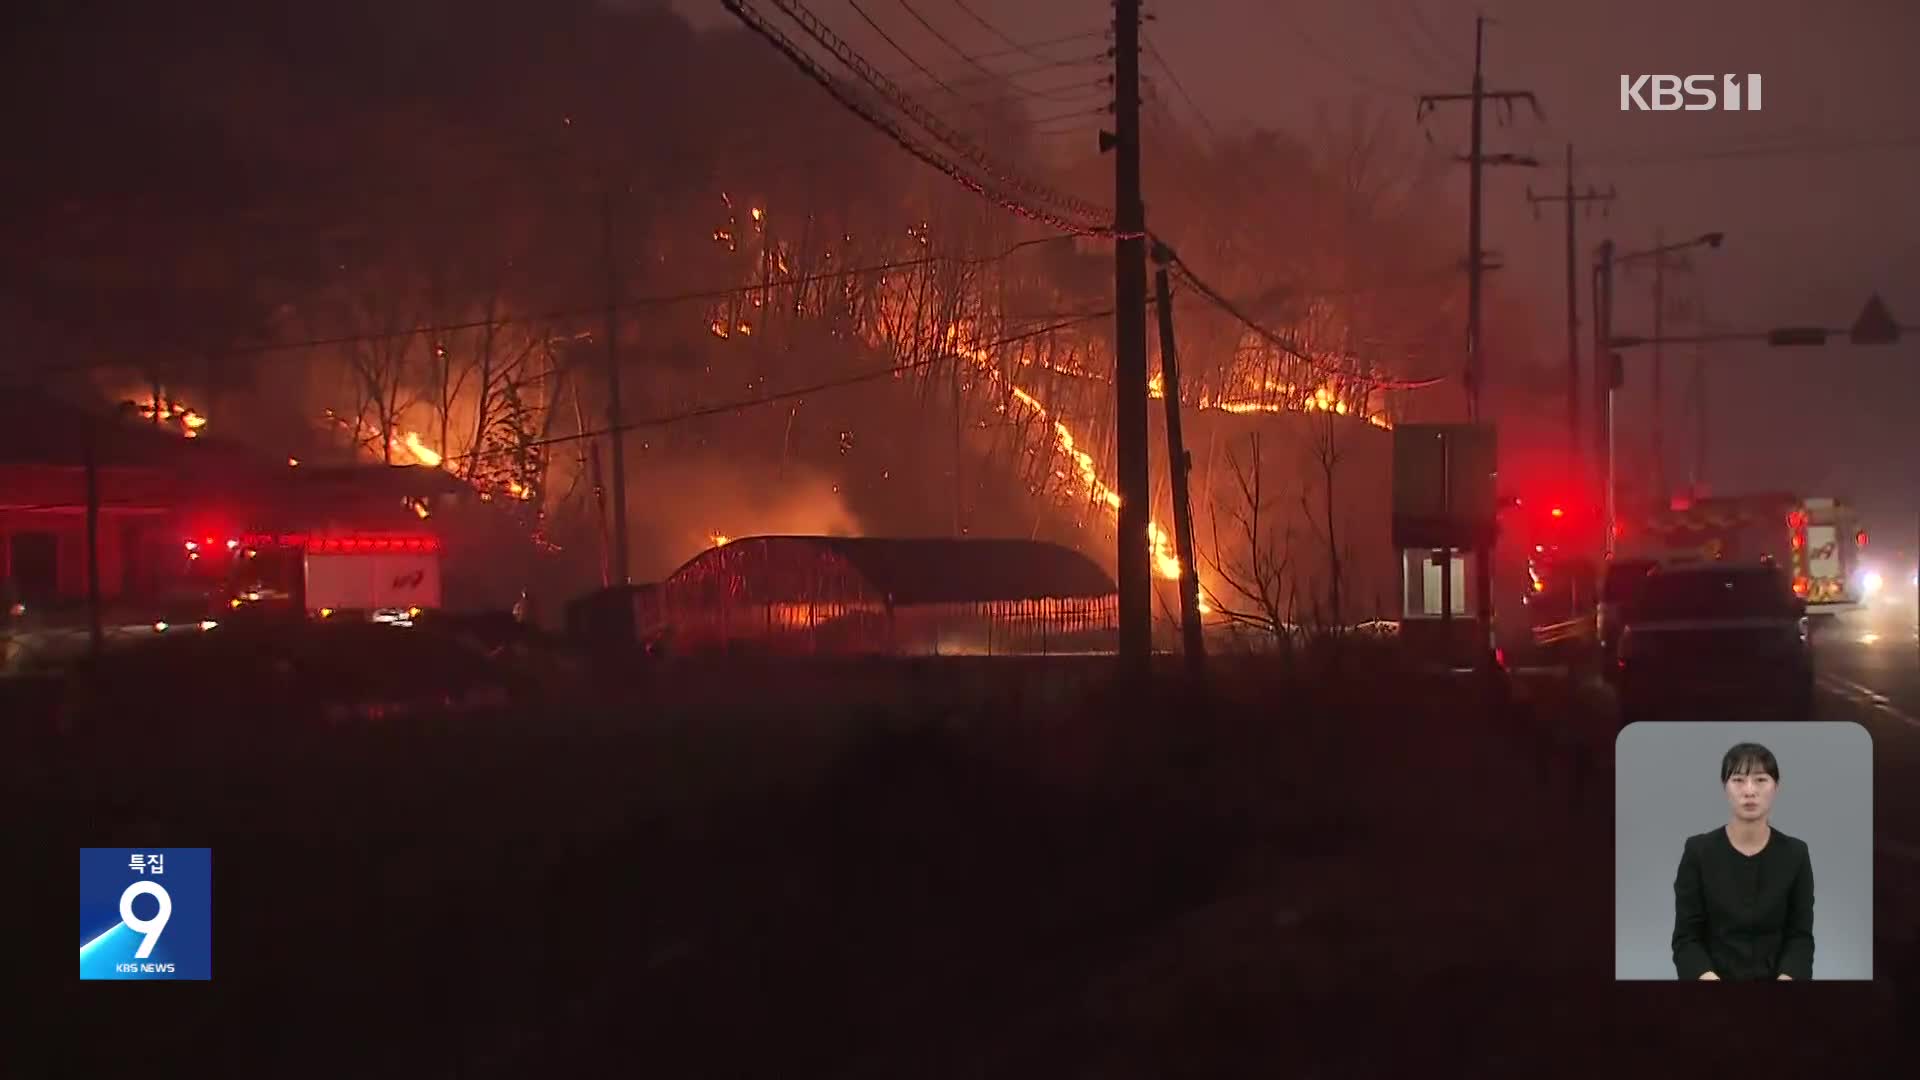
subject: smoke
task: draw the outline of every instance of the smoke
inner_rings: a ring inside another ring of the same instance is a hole
[[[631,570],[636,581],[660,580],[721,537],[732,540],[759,534],[860,536],[863,528],[829,473],[806,467],[789,468],[782,479],[766,467],[678,457],[674,462],[630,454],[627,489],[633,560]]]

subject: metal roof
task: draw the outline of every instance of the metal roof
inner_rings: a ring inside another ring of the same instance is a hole
[[[734,561],[741,552],[755,550],[769,561],[797,563],[824,555],[842,559],[893,604],[907,606],[932,604],[1105,597],[1116,593],[1115,582],[1102,568],[1077,551],[1053,543],[1022,539],[834,537],[781,535],[738,538],[693,558],[672,575],[676,579],[716,560]]]

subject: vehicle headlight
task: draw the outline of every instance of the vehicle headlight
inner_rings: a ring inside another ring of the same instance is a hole
[[[1862,577],[1861,583],[1863,595],[1870,597],[1877,594],[1884,587],[1884,580],[1881,574],[1876,571],[1867,571]]]

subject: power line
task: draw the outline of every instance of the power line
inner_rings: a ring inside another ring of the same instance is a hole
[[[1113,235],[1112,225],[1090,225],[1020,201],[970,174],[936,150],[907,134],[900,126],[845,88],[841,79],[836,78],[744,0],[723,0],[725,7],[762,36],[845,107],[894,140],[899,146],[968,189],[1017,214],[1067,232],[1083,235]],[[885,80],[848,48],[841,58],[857,71],[870,72],[874,78]],[[828,33],[809,12],[802,23],[817,38]],[[923,113],[905,94],[900,95],[906,104]],[[786,4],[776,0],[785,12]]]
[[[918,71],[948,93],[956,97],[961,96],[958,91],[944,81],[895,40],[861,5],[857,0],[847,0],[850,6],[883,40],[911,64]]]
[[[1314,366],[1322,366],[1325,362],[1309,354],[1296,339],[1275,330],[1254,319],[1195,274],[1177,253],[1167,248],[1170,264],[1182,282],[1245,326],[1293,357]],[[1426,388],[1446,381],[1446,376],[1406,380],[1383,379],[1376,376],[1340,372],[1340,378],[1377,389],[1392,389],[1409,390]]]
[[[1287,8],[1283,6],[1275,9],[1294,36],[1306,47],[1308,52],[1330,70],[1337,72],[1357,85],[1398,96],[1417,96],[1418,92],[1411,87],[1388,83],[1371,77],[1360,72],[1349,63],[1338,58],[1323,46],[1297,21],[1287,12]]]
[[[987,75],[997,74],[984,66],[974,57],[957,45],[927,19],[907,0],[897,0],[901,7],[939,42],[969,65]]]
[[[1005,208],[1065,227],[1099,234],[1111,220],[1113,211],[1029,180],[1001,166],[973,142],[941,120],[881,73],[798,0],[772,0],[773,5],[800,24],[804,30],[895,108],[994,180],[1073,214],[1099,222],[1103,225],[1059,224],[1070,220],[1049,211],[1039,211],[1010,197],[999,200]],[[916,142],[840,87],[840,83],[767,21],[745,0],[722,0],[725,5],[778,46],[845,105],[891,133],[906,148],[960,179],[950,166],[937,161],[933,151],[915,150]]]
[[[992,97],[982,100],[995,100],[1006,97],[1052,102],[1067,103],[1086,98],[1089,91],[1102,90],[1110,86],[1110,78],[1105,76],[1096,79],[1038,89],[1030,89],[1010,84],[1011,93],[997,90]]]
[[[1059,121],[1099,116],[1103,116],[1109,111],[1103,105],[1094,107],[1083,107],[1033,119],[1030,124],[1037,128]]]
[[[1046,46],[1049,42],[1038,43],[1030,47],[1015,40],[976,12],[963,0],[952,0],[954,5],[992,35],[1011,46],[1013,50],[1036,59],[1046,59],[1033,49]],[[1106,30],[1095,32],[1087,32],[1071,38],[1058,39],[1054,42],[1085,39],[1096,36],[1105,36]]]
[[[664,426],[816,394],[893,376],[956,359],[957,353],[943,353],[786,390],[623,423],[619,425],[527,442],[516,446],[477,450],[465,454],[447,455],[442,460],[451,461],[556,445],[638,429]],[[979,344],[977,348],[983,351],[1046,335],[1071,326],[1111,316],[1115,312],[1110,309],[1063,316],[1048,325]]]
[[[993,71],[991,75],[947,80],[950,85],[957,87],[970,87],[993,81],[1013,79],[1046,71],[1077,67],[1104,65],[1109,58],[1105,52],[1052,60],[1029,66],[1002,71]],[[911,80],[909,76],[896,76],[904,78]],[[991,54],[980,54],[982,58]]]
[[[1469,66],[1463,56],[1454,52],[1449,46],[1445,45],[1424,16],[1418,0],[1403,0],[1403,5],[1413,19],[1419,31],[1431,45],[1437,54],[1446,62],[1463,69]]]
[[[1066,101],[1071,99],[1054,96],[1060,92],[1104,85],[1105,80],[1081,83],[1051,91],[1035,90],[1020,86],[1010,78],[980,63],[978,58],[961,48],[928,19],[908,0],[897,0],[901,7],[930,34],[950,51],[990,80],[1003,80],[1006,85],[993,96]]]
[[[1920,145],[1920,134],[1884,139],[1818,144],[1787,144],[1750,146],[1639,157],[1618,157],[1599,156],[1590,163],[1611,168],[1625,168],[1682,163],[1705,160],[1728,160],[1775,157],[1809,157],[1829,154],[1891,150]]]
[[[1198,105],[1170,65],[1152,40],[1143,36],[1147,51],[1160,68],[1165,73],[1177,92],[1206,129],[1209,135],[1217,138],[1219,133],[1206,114]]]
[[[1457,70],[1449,70],[1462,66],[1449,62],[1436,62],[1433,53],[1416,41],[1403,22],[1385,7],[1389,0],[1376,0],[1381,20],[1402,46],[1408,57],[1445,77],[1450,78],[1457,74]]]
[[[759,292],[767,288],[789,287],[941,263],[963,266],[983,265],[1005,259],[1027,247],[1070,240],[1072,236],[1053,236],[1020,241],[992,255],[974,256],[934,255],[820,272],[782,280],[739,286],[637,296],[615,305],[615,310],[631,310],[708,299],[719,299]],[[287,342],[275,342],[219,350],[222,357],[248,356],[387,341],[397,339],[604,314],[606,304],[579,307],[469,321],[411,326],[390,331],[341,335]],[[18,374],[38,376],[83,369],[69,365],[50,365]]]

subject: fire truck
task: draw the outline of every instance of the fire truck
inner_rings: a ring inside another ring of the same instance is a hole
[[[1857,574],[1860,552],[1869,541],[1852,508],[1837,498],[1768,494],[1677,500],[1668,508],[1634,518],[1623,515],[1616,525],[1615,560],[1646,560],[1661,563],[1770,561],[1788,574],[1795,594],[1806,601],[1809,616],[1830,616],[1857,609],[1862,601]]]
[[[369,620],[407,625],[423,612],[441,608],[441,543],[437,536],[415,533],[352,531],[328,531],[308,533],[244,533],[221,541],[217,536],[187,542],[190,555],[200,552],[219,565],[216,609],[234,615],[280,615]]]

